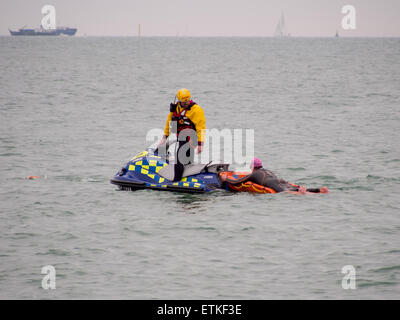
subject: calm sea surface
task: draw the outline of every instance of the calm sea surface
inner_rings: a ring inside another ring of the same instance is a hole
[[[155,38],[126,38],[0,37],[0,299],[398,299],[400,295],[400,133],[400,39]],[[325,195],[269,195],[235,194],[222,191],[204,195],[190,195],[146,190],[134,192],[120,191],[108,181],[131,156],[147,147],[146,136],[149,129],[163,128],[171,100],[180,87],[187,87],[205,111],[208,128],[255,129],[255,155],[262,159],[266,167],[285,179],[311,187],[327,186],[332,193]],[[42,266],[51,265],[56,268],[56,290],[42,289]],[[355,267],[356,290],[342,289],[342,268],[347,265]],[[25,179],[33,175],[42,177],[36,180]]]

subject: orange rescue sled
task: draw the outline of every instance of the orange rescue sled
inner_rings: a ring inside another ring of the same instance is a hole
[[[256,184],[256,183],[251,182],[247,181],[249,182],[242,183],[238,185],[233,185],[229,183],[226,184],[229,189],[234,191],[247,192],[265,194],[272,194],[276,193],[276,191],[270,188]],[[238,172],[229,171],[225,172],[221,172],[219,176],[224,177],[232,180],[239,179],[251,173],[249,172]],[[290,183],[293,186],[298,188],[301,186]],[[297,193],[297,191],[291,191],[291,193]]]

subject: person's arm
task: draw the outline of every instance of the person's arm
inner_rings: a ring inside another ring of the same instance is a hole
[[[198,107],[191,120],[194,124],[196,128],[196,131],[198,139],[198,154],[202,151],[204,143],[205,134],[206,126],[206,121],[203,109],[199,106],[197,105]]]
[[[164,136],[167,138],[169,136],[170,132],[170,126],[169,126],[171,119],[172,121],[172,117],[173,113],[171,111],[168,115],[164,130]]]
[[[170,128],[169,124],[172,119],[172,113],[171,111],[168,115],[164,130],[164,135],[158,144],[158,147],[166,143],[166,141],[170,133]]]
[[[172,118],[172,113],[171,111],[168,115],[167,120],[165,123],[164,131],[164,135],[167,139],[168,137],[170,132],[169,131],[169,123],[171,122]]]
[[[253,173],[250,173],[250,174],[238,179],[227,179],[229,178],[224,179],[224,181],[233,185],[237,185],[248,181],[251,179]]]

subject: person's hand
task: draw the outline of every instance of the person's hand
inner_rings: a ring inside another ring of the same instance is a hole
[[[203,145],[198,145],[197,152],[198,154],[202,152],[203,148]]]
[[[159,143],[158,142],[157,148],[166,143],[166,138],[167,140],[166,136],[163,136]]]
[[[329,193],[329,191],[327,187],[321,187],[320,189],[320,193],[325,193],[323,194]]]

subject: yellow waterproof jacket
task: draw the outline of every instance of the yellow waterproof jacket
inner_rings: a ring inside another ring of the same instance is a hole
[[[183,116],[190,120],[194,126],[194,130],[196,131],[198,140],[198,145],[204,145],[204,139],[206,126],[206,122],[204,112],[201,106],[194,103],[191,107],[187,108]],[[164,131],[164,134],[167,138],[170,134],[170,123],[172,120],[174,112],[170,112],[168,115]],[[182,108],[178,102],[176,109],[175,114],[182,114],[185,109]]]

